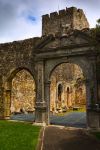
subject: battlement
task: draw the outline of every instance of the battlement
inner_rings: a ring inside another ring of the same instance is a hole
[[[63,25],[70,24],[71,28],[75,29],[79,29],[80,30],[84,28],[89,28],[89,24],[82,9],[78,9],[75,7],[69,7],[71,8],[62,9],[64,10],[59,10],[59,12],[53,12],[49,14],[43,15],[42,18],[42,35],[55,34],[60,31],[61,31],[61,25]]]
[[[57,12],[53,12],[49,14],[43,15],[42,17],[43,21],[51,20],[52,19],[56,19],[60,17],[65,16],[71,13],[75,12],[78,13],[76,12],[83,13],[83,10],[82,9],[78,9],[75,7],[71,7],[69,8],[65,8],[67,9],[60,10]]]

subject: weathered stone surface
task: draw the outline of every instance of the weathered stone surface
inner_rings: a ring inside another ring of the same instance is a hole
[[[89,24],[84,14],[83,10],[75,8],[76,7],[72,7],[70,8],[66,8],[66,10],[61,10],[58,12],[54,12],[50,14],[50,17],[47,13],[47,15],[43,15],[42,18],[42,33],[43,37],[45,35],[51,35],[49,34],[58,35],[65,35],[69,33],[71,31],[69,30],[75,29],[82,30],[84,28],[89,28]]]
[[[35,45],[39,39],[40,38],[31,38],[33,39],[29,39],[21,41],[15,41],[11,43],[0,44],[0,72],[2,75],[7,77],[8,74],[12,72],[8,72],[11,70],[13,71],[17,68],[21,67],[25,67],[32,70],[31,68],[35,65],[33,63],[34,57],[34,53],[33,49]]]
[[[0,44],[0,118],[5,118],[10,116],[10,110],[12,87],[12,82],[17,73],[23,69],[28,71],[33,77],[35,81],[36,85],[36,99],[35,114],[35,118],[36,122],[49,123],[50,113],[50,77],[53,71],[59,64],[66,63],[70,63],[78,65],[82,70],[85,79],[86,93],[86,103],[87,111],[90,109],[92,110],[91,104],[98,107],[99,99],[100,88],[99,75],[99,68],[100,52],[97,52],[96,43],[94,43],[90,33],[92,31],[85,29],[89,27],[87,20],[82,10],[74,8],[68,8],[67,10],[63,10],[59,11],[59,14],[55,12],[49,15],[43,16],[43,23],[42,30],[43,36],[40,38],[34,38],[10,43]],[[93,117],[90,117],[90,122],[92,122],[94,117],[95,117],[95,112]],[[99,122],[100,117],[97,113],[96,117]],[[69,69],[66,72],[66,74],[71,70]],[[100,128],[99,123],[98,126],[95,128]],[[54,35],[48,35],[52,33]],[[87,112],[87,117],[89,117]],[[30,88],[30,83],[29,86]]]

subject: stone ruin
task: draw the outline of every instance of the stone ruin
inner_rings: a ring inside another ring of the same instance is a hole
[[[94,43],[94,39],[91,35],[91,29],[89,29],[89,24],[83,11],[74,7],[66,8],[66,10],[61,10],[58,12],[51,13],[50,15],[42,15],[42,36],[24,40],[20,41],[16,41],[8,43],[0,44],[0,119],[9,119],[11,115],[11,104],[12,86],[14,78],[20,71],[25,70],[29,72],[33,78],[35,82],[36,99],[34,103],[35,113],[35,122],[37,123],[50,124],[50,94],[51,80],[51,76],[55,68],[61,64],[65,63],[70,64],[74,64],[78,65],[81,69],[83,73],[86,92],[86,102],[87,128],[91,128],[100,129],[100,70],[100,46],[96,40]],[[66,89],[69,93],[70,87]],[[60,90],[60,84],[59,87]],[[60,95],[59,98],[60,100]]]
[[[56,36],[58,35],[63,36],[68,34],[72,31],[70,30],[76,30],[74,29],[80,30],[84,29],[89,28],[89,24],[85,15],[82,9],[78,9],[74,7],[70,7],[72,8],[66,8],[66,11],[65,9],[63,10],[58,11],[60,12],[55,12],[45,15],[42,16],[42,34],[43,36],[52,34],[52,35]]]

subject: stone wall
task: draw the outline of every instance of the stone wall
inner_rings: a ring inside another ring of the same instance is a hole
[[[54,34],[52,35],[61,34],[67,34],[65,33],[69,31],[67,30],[74,29],[82,30],[84,28],[89,28],[89,24],[87,20],[83,11],[83,10],[75,8],[76,7],[72,7],[70,8],[66,8],[66,10],[60,10],[59,12],[55,12],[45,15],[42,16],[42,33],[43,37],[45,35]]]
[[[4,118],[4,116],[5,116],[9,117],[10,113],[11,100],[10,95],[11,97],[11,85],[12,81],[16,74],[18,72],[23,69],[24,69],[28,70],[31,74],[35,76],[35,71],[34,56],[35,52],[34,51],[34,47],[41,38],[30,38],[32,39],[28,39],[21,41],[16,41],[9,43],[0,44],[0,118]]]
[[[33,49],[35,45],[39,39],[40,38],[31,38],[33,39],[29,39],[21,41],[15,41],[11,43],[0,44],[0,74],[3,75],[3,79],[7,77],[8,73],[10,75],[11,72],[20,67],[25,67],[31,70],[32,70],[34,69],[30,69],[34,66],[34,53]]]

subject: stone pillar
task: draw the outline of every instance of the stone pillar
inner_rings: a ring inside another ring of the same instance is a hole
[[[87,112],[87,128],[92,129],[100,130],[100,111],[91,109],[88,109]]]
[[[91,92],[91,79],[87,79],[85,80],[86,90],[86,109],[88,109],[90,107],[91,103],[91,96],[93,100],[93,96],[91,94],[92,90]]]
[[[97,58],[97,80],[98,92],[98,101],[100,106],[100,53],[99,56]]]
[[[46,117],[46,104],[44,100],[44,62],[42,61],[38,61],[40,62],[37,62],[36,66],[37,72],[37,76],[36,89],[37,87],[36,92],[37,90],[36,94],[36,98],[35,113],[35,122],[38,123],[45,123]]]
[[[95,104],[99,103],[98,102],[98,99],[97,96],[98,98],[97,93],[97,70],[96,66],[97,68],[96,63],[96,58],[95,55],[92,59],[93,71],[93,80],[94,94]]]
[[[4,90],[1,86],[0,88],[0,119],[4,119],[4,98],[3,93],[4,95]]]
[[[46,116],[47,116],[46,120],[46,124],[50,124],[50,87],[51,81],[47,81],[46,83],[45,81],[45,98],[47,105],[47,107],[46,112],[47,112]]]
[[[4,119],[4,88],[1,86],[3,86],[3,82],[1,74],[0,76],[0,119]]]
[[[4,105],[4,117],[5,119],[9,119],[11,114],[11,109],[10,111],[11,103],[11,90],[6,90],[4,96],[5,94],[4,98],[5,96]]]
[[[97,84],[96,69],[96,58],[97,57],[93,56],[91,57],[90,58],[91,66],[89,71],[88,78],[86,80],[86,87],[87,101],[87,109],[91,107],[91,105],[96,105],[94,104],[98,103],[97,96]]]
[[[96,68],[96,59],[94,55],[91,59],[91,64],[92,70],[90,70],[90,78],[87,83],[86,85],[88,90],[87,92],[88,96],[87,94],[88,101],[87,112],[87,127],[93,129],[91,128],[99,129],[100,127],[100,108],[98,106],[97,91],[97,83]]]

